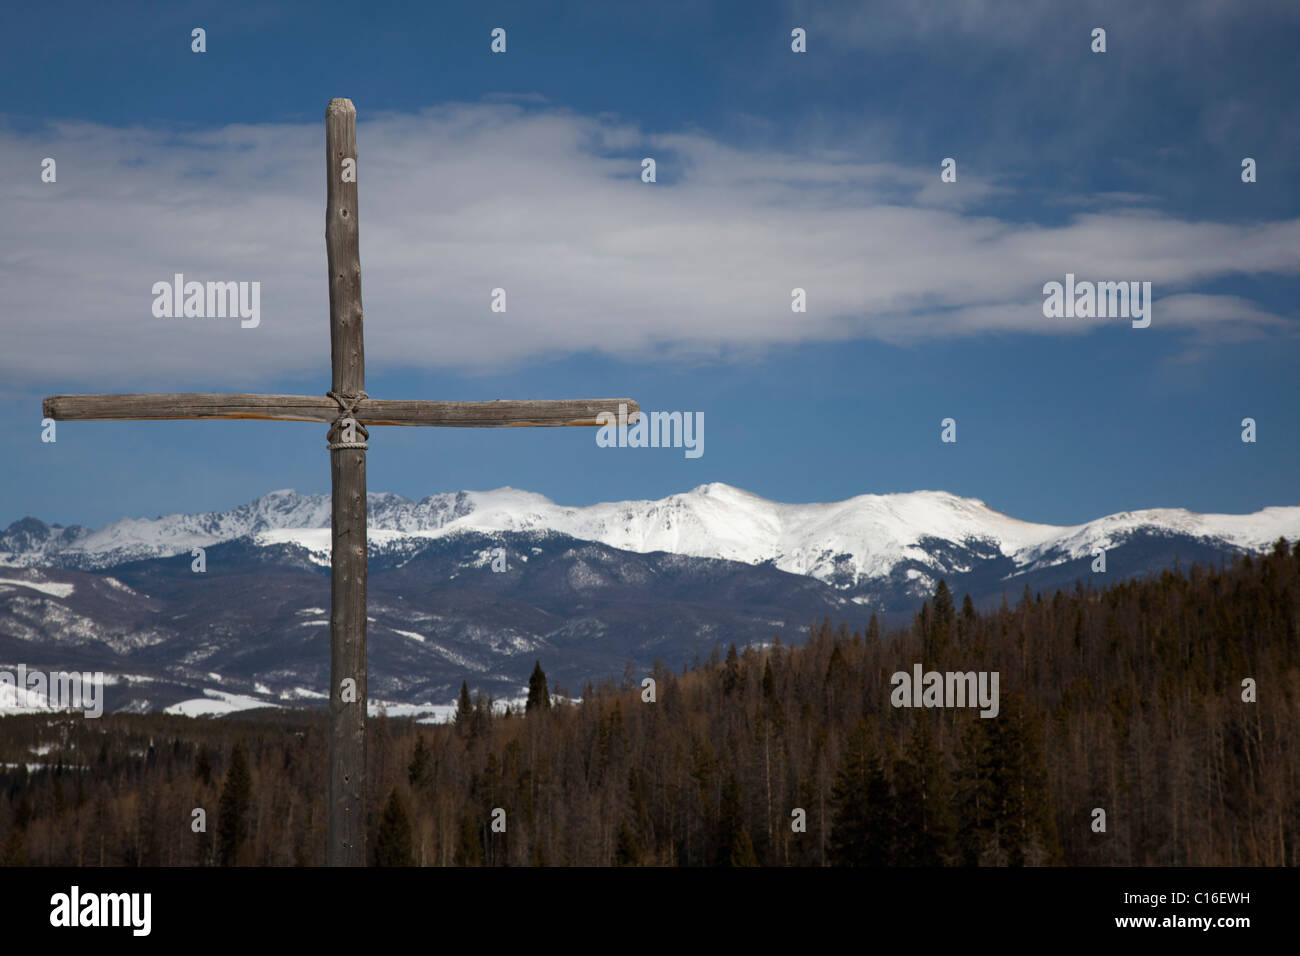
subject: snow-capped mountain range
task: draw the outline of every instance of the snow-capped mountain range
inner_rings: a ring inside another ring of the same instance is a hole
[[[370,494],[369,535],[372,554],[400,552],[425,541],[466,533],[555,533],[640,554],[659,552],[773,566],[788,573],[805,574],[844,590],[889,577],[903,564],[922,578],[973,569],[954,555],[971,549],[977,558],[1003,557],[1019,572],[1042,570],[1117,547],[1137,534],[1186,537],[1223,551],[1260,551],[1282,536],[1294,541],[1300,534],[1300,506],[1272,507],[1247,515],[1199,514],[1182,509],[1154,509],[1117,513],[1074,527],[1024,522],[989,508],[983,501],[937,491],[858,496],[841,502],[800,504],[774,502],[726,484],[712,483],[661,499],[564,507],[539,494],[509,488],[436,494],[415,502],[396,494]],[[0,538],[0,565],[102,569],[133,561],[190,553],[191,549],[245,538],[259,546],[290,544],[302,547],[320,564],[329,564],[330,497],[281,490],[229,511],[123,519],[98,530],[49,526],[29,518],[13,524]]]
[[[1210,563],[1300,537],[1300,507],[1272,507],[1250,515],[1200,515],[1181,510],[1128,511],[1069,528],[1019,521],[970,498],[939,492],[863,496],[825,504],[782,504],[716,482],[659,500],[561,506],[538,494],[511,489],[434,495],[417,502],[392,494],[371,495],[368,650],[371,702],[441,713],[455,699],[462,680],[506,700],[522,694],[534,661],[541,661],[555,688],[570,688],[663,664],[675,670],[726,645],[803,640],[810,623],[826,619],[860,629],[877,613],[886,628],[907,622],[940,580],[981,607],[1082,583],[1091,588],[1193,562]],[[22,518],[0,534],[0,664],[106,673],[105,709],[218,713],[260,706],[319,706],[329,677],[329,496],[278,491],[231,511],[122,520],[95,531]],[[194,573],[193,548],[205,548],[205,573]],[[1107,552],[1104,575],[1093,566],[1097,549]],[[18,704],[0,699],[0,713]]]

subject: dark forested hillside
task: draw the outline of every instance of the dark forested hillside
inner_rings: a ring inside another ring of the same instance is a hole
[[[579,704],[550,704],[541,667],[533,675],[526,713],[493,716],[489,700],[463,692],[457,723],[438,727],[382,718],[371,722],[371,859],[384,865],[864,865],[1173,864],[1292,865],[1300,863],[1300,552],[1280,542],[1271,554],[1218,570],[1199,568],[1095,591],[1077,587],[982,614],[941,586],[909,627],[884,634],[877,621],[821,622],[797,640],[739,654],[721,649],[686,672],[627,673],[621,686],[584,687]],[[323,864],[326,729],[323,713],[275,712],[264,716],[198,720],[160,715],[0,718],[0,857],[6,864]],[[930,671],[998,671],[1001,703],[993,719],[966,708],[894,708],[890,677],[918,663]],[[194,832],[195,809],[206,811],[206,832]]]

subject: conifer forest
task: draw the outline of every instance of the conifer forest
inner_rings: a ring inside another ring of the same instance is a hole
[[[1217,569],[1195,566],[1108,587],[1019,595],[985,611],[941,584],[912,621],[824,620],[743,651],[723,644],[685,668],[626,673],[621,681],[579,688],[548,688],[542,666],[534,669],[527,706],[504,713],[466,684],[453,723],[431,724],[382,716],[370,722],[368,846],[372,864],[395,866],[749,866],[1296,865],[1300,860],[1300,548],[1281,540],[1270,553]],[[93,721],[61,715],[10,716],[0,721],[0,860],[7,865],[146,866],[321,865],[326,855],[326,714],[281,709],[221,718],[110,714]],[[929,671],[998,671],[1001,691],[998,719],[982,719],[977,708],[904,708],[891,704],[891,675],[919,664]]]

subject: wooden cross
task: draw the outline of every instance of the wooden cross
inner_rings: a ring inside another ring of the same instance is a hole
[[[329,278],[332,390],[325,396],[237,394],[114,394],[53,396],[43,401],[44,416],[56,420],[241,419],[320,422],[331,425],[328,435],[332,484],[332,545],[328,861],[329,865],[365,865],[367,558],[367,500],[365,466],[369,425],[469,427],[596,426],[600,413],[609,413],[621,422],[635,422],[640,406],[627,398],[584,400],[449,402],[370,399],[364,391],[363,317],[358,236],[355,109],[350,99],[334,98],[326,109],[327,200],[326,239]]]

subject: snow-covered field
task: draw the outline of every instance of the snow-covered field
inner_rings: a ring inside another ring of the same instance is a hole
[[[221,715],[243,710],[282,706],[276,702],[256,698],[246,695],[229,693],[212,689],[204,689],[204,697],[191,699],[179,702],[164,709],[167,714],[195,717]]]

